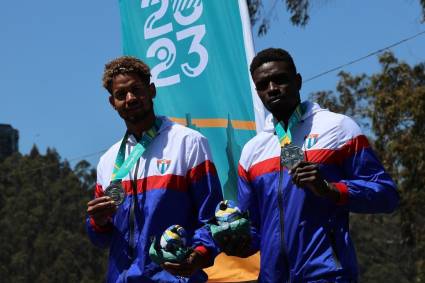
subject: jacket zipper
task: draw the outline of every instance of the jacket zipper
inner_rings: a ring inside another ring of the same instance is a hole
[[[279,160],[280,166],[279,174],[278,187],[278,197],[280,226],[281,244],[281,251],[283,255],[287,270],[286,271],[287,277],[286,282],[290,282],[289,262],[286,247],[284,235],[284,216],[283,191],[282,185],[283,173],[283,147],[281,147],[280,158],[280,162]]]
[[[135,209],[137,205],[137,176],[140,160],[141,159],[138,159],[135,167],[134,176],[131,182],[132,187],[133,197],[132,201],[130,205],[129,226],[129,254],[131,259],[133,260],[135,256]]]

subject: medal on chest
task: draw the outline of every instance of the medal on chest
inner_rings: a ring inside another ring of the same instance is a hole
[[[291,131],[301,120],[302,115],[305,113],[306,107],[306,103],[302,103],[297,106],[294,112],[289,119],[287,127],[285,131],[285,123],[281,122],[274,121],[275,131],[278,137],[281,149],[281,153],[280,158],[281,165],[289,169],[293,168],[295,164],[299,162],[304,160],[304,152],[301,148],[297,146],[292,143],[292,135]]]
[[[293,168],[298,162],[304,161],[304,151],[299,147],[292,144],[289,144],[282,148],[281,157],[281,159],[282,165],[289,169]]]
[[[151,144],[155,137],[156,137],[162,122],[160,118],[156,118],[154,126],[143,134],[141,139],[134,148],[131,152],[127,158],[125,158],[125,150],[128,137],[128,131],[125,135],[121,143],[115,162],[112,174],[111,181],[110,185],[105,189],[104,193],[113,199],[114,203],[118,206],[124,201],[126,194],[121,182],[124,177],[129,173],[131,169],[137,161]]]

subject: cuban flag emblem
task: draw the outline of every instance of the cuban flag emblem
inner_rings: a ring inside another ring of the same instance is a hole
[[[316,134],[309,134],[306,138],[305,145],[306,149],[310,149],[317,143],[318,137],[320,135]]]
[[[158,171],[162,174],[164,174],[167,170],[168,169],[171,162],[171,160],[163,159],[158,159],[157,162],[157,167]]]

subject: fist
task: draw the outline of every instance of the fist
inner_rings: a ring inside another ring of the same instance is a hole
[[[116,206],[114,202],[111,198],[107,196],[103,196],[92,200],[87,203],[87,213],[94,221],[97,225],[101,226],[105,226],[110,220],[111,215],[116,212],[117,207]]]

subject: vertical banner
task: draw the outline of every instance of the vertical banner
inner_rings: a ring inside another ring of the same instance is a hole
[[[225,199],[237,199],[237,167],[242,147],[262,127],[265,114],[261,103],[254,92],[250,78],[248,64],[252,60],[253,50],[249,18],[245,0],[119,0],[122,23],[123,48],[124,54],[140,58],[151,67],[152,79],[157,88],[157,95],[154,102],[156,114],[168,116],[173,120],[197,130],[208,138],[223,190]],[[213,270],[210,276],[212,282],[233,282],[244,281],[233,273],[225,276],[235,277],[216,281],[213,277],[218,276]],[[246,271],[232,271],[244,273],[247,280],[256,279],[257,267],[248,266]]]

